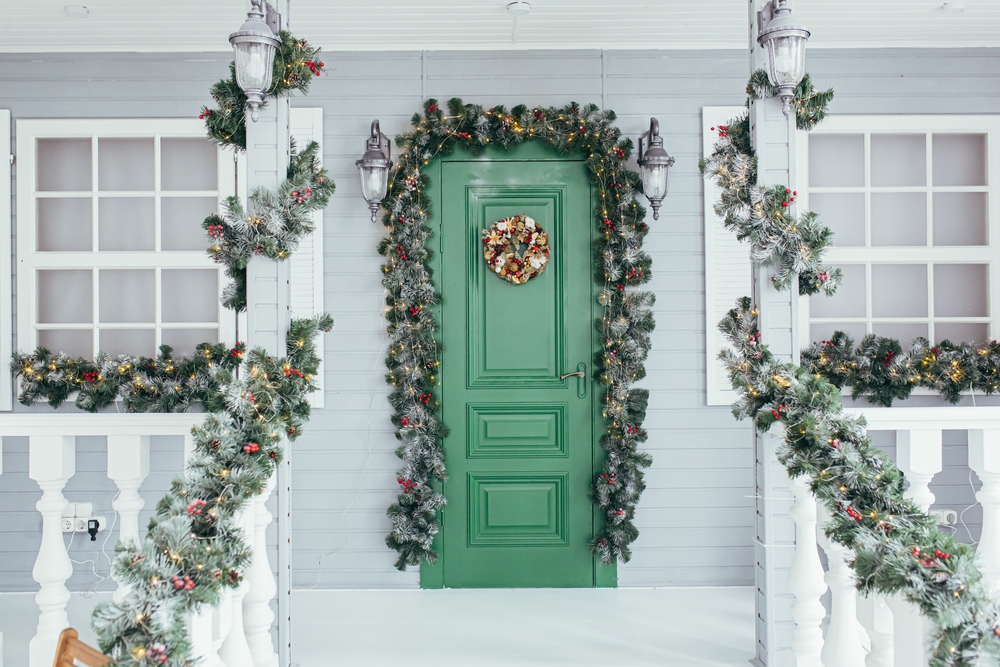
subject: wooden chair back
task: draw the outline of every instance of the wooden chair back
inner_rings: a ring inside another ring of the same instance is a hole
[[[109,658],[96,649],[79,640],[77,631],[72,628],[66,628],[60,634],[56,650],[53,667],[77,667],[76,661],[88,667],[106,667]]]

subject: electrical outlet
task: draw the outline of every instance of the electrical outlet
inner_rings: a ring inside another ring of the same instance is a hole
[[[938,525],[945,526],[955,526],[958,522],[958,514],[956,510],[946,509],[939,509],[931,512],[932,516],[934,516]]]
[[[73,517],[63,517],[62,522],[62,532],[74,532],[74,521]]]

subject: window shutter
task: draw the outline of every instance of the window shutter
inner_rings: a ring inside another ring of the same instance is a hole
[[[11,261],[12,225],[12,190],[11,115],[9,110],[0,110],[0,226],[2,230],[0,234],[0,358],[4,363],[0,365],[0,372],[4,373],[4,378],[0,383],[0,411],[10,411],[13,407],[13,382],[5,364],[11,359],[13,341]]]
[[[292,317],[299,318],[312,316],[324,311],[323,284],[323,211],[313,213],[314,232],[301,239],[298,250],[290,257],[290,305]],[[295,144],[300,150],[313,141],[319,143],[321,156],[323,145],[323,109],[318,108],[292,108],[290,112],[290,132]],[[310,396],[310,406],[321,409],[324,405],[324,364],[322,361],[315,381],[321,389]]]
[[[736,239],[734,233],[724,227],[722,219],[714,213],[714,207],[719,198],[720,190],[711,180],[706,180],[704,188],[705,231],[706,355],[707,405],[727,405],[733,402],[735,396],[724,368],[716,355],[727,344],[716,326],[728,310],[734,307],[736,299],[751,295],[751,266],[748,247]],[[746,111],[744,107],[703,107],[703,157],[710,155],[718,133],[711,129],[727,123]]]

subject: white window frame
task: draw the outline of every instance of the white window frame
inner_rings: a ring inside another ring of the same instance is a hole
[[[312,213],[314,231],[301,239],[298,249],[291,255],[289,272],[290,290],[289,306],[292,317],[303,318],[324,312],[324,237],[323,210]],[[292,107],[289,116],[289,131],[298,151],[302,150],[312,141],[319,143],[319,154],[322,159],[323,147],[323,107]],[[323,350],[320,350],[320,365],[314,380],[319,389],[309,395],[309,403],[314,408],[323,408],[325,403],[325,366]],[[321,345],[323,338],[319,337],[316,343]]]
[[[36,271],[47,269],[147,269],[152,266],[157,269],[155,321],[157,349],[161,332],[159,273],[161,269],[214,269],[219,272],[219,293],[227,282],[223,267],[213,262],[204,251],[136,251],[100,252],[95,245],[90,252],[40,252],[36,250],[36,148],[38,139],[61,138],[92,138],[93,184],[97,179],[97,138],[154,138],[154,155],[156,174],[160,168],[160,139],[165,138],[205,138],[203,123],[196,119],[143,119],[29,119],[17,121],[17,158],[18,162],[17,195],[17,342],[19,349],[26,351],[37,348],[36,324],[37,306]],[[214,193],[220,205],[229,196],[236,194],[232,153],[219,148],[218,177],[219,190]],[[219,340],[229,345],[235,343],[236,317],[218,303]],[[88,191],[59,193],[63,196],[95,196],[96,184]],[[159,231],[159,185],[157,176],[155,187],[157,227]],[[99,304],[99,291],[95,285],[93,295],[95,311]],[[197,328],[197,323],[185,323],[185,328]],[[160,237],[156,233],[156,248]],[[176,196],[184,193],[171,191]]]
[[[0,411],[11,411],[13,407],[13,381],[9,371],[9,365],[13,348],[12,278],[11,256],[12,236],[12,170],[13,156],[11,152],[11,111],[0,109],[0,296],[0,355],[0,372],[4,372],[4,379],[0,383]]]
[[[900,187],[872,188],[870,181],[870,134],[945,134],[987,134],[987,186],[932,186],[932,142],[927,140],[927,185],[914,189],[935,192],[960,191],[986,191],[988,201],[988,246],[970,246],[844,247],[832,246],[825,255],[825,263],[831,266],[850,264],[924,264],[928,266],[928,301],[933,301],[933,264],[986,264],[989,272],[988,319],[990,337],[996,339],[1000,333],[1000,212],[1000,115],[848,115],[828,117],[811,132],[797,132],[797,174],[799,211],[809,211],[809,192],[859,191],[859,187],[829,188],[811,188],[809,184],[808,140],[811,135],[848,134],[863,134],[865,138],[865,155],[866,173],[865,184],[866,216],[870,218],[870,193],[884,190],[896,192],[906,189]],[[803,342],[811,338],[810,297],[800,297],[799,329],[804,333]],[[865,322],[870,332],[871,326],[871,272],[868,268],[866,290],[867,308]],[[932,225],[933,209],[928,206],[928,225]],[[932,325],[935,319],[929,303],[928,320]],[[954,318],[969,322],[978,318]],[[906,348],[910,341],[900,341]],[[837,322],[853,318],[836,318]]]
[[[724,336],[718,329],[718,324],[739,298],[752,295],[752,269],[747,244],[738,240],[734,232],[724,227],[723,220],[713,211],[722,191],[711,179],[705,179],[704,186],[705,284],[706,397],[708,405],[731,405],[736,399],[725,368],[718,359],[719,350],[729,346]],[[726,107],[702,107],[703,158],[709,156],[718,137],[713,128],[726,123],[747,112],[743,106]]]

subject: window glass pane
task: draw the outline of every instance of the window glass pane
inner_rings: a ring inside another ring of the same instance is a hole
[[[935,334],[936,342],[948,340],[954,343],[963,342],[967,342],[981,344],[989,341],[989,325],[986,323],[960,323],[950,322],[948,323],[935,323]]]
[[[864,136],[859,134],[814,134],[809,136],[809,187],[829,187],[864,186]]]
[[[193,269],[165,270],[161,272],[162,295],[161,300],[161,321],[166,322],[217,322],[219,305],[218,271],[214,269]]]
[[[864,265],[844,265],[840,267],[843,273],[843,282],[834,295],[829,297],[822,293],[810,296],[810,316],[817,318],[839,318],[866,317],[866,273]]]
[[[835,322],[831,323],[813,323],[810,328],[811,342],[817,342],[823,340],[830,340],[835,331],[842,331],[851,336],[854,341],[855,345],[859,344],[866,334],[866,324],[862,322],[846,322],[840,323]]]
[[[151,197],[101,197],[98,204],[99,228],[99,251],[155,251],[155,200]]]
[[[207,235],[201,224],[207,216],[217,212],[218,207],[216,197],[185,198],[163,197],[161,201],[161,251],[204,251],[208,244]]]
[[[99,273],[99,286],[100,294],[99,313],[100,321],[104,323],[153,323],[155,307],[155,272],[151,269],[101,269]]]
[[[41,270],[37,272],[38,323],[91,323],[93,318],[92,270],[87,269],[82,270]]]
[[[871,185],[875,187],[888,186],[926,186],[926,137],[922,134],[872,134],[870,139],[871,161]]]
[[[37,200],[36,241],[38,251],[92,251],[92,198],[43,198]]]
[[[871,193],[871,246],[927,246],[927,209],[926,194],[922,192],[913,193]]]
[[[89,137],[78,139],[37,139],[36,170],[36,183],[38,191],[92,191],[92,160],[91,155],[92,141]]]
[[[883,323],[875,322],[873,325],[873,333],[882,336],[893,338],[898,340],[904,350],[908,350],[915,338],[920,337],[926,338],[929,336],[927,323]]]
[[[38,345],[46,348],[55,353],[63,352],[71,356],[92,359],[94,355],[93,351],[92,330],[37,330]]]
[[[933,164],[933,186],[987,186],[986,177],[986,134],[934,134],[932,146]]]
[[[934,302],[935,316],[944,317],[985,317],[989,315],[987,299],[988,289],[988,275],[987,266],[982,264],[934,264]]]
[[[130,191],[141,190],[152,191],[154,187],[154,149],[153,138],[98,138],[98,185],[100,191]]]
[[[161,190],[187,190],[216,191],[218,178],[217,167],[218,149],[209,140],[200,138],[162,138],[161,143]]]
[[[937,246],[978,245],[987,245],[987,194],[971,192],[937,192],[932,195],[933,199],[933,243]]]
[[[162,329],[161,338],[162,343],[172,346],[174,357],[189,357],[193,355],[197,346],[202,343],[218,343],[219,335],[217,329]]]
[[[99,345],[100,351],[105,352],[114,357],[122,355],[155,357],[155,331],[151,329],[100,329],[99,334]]]
[[[927,266],[919,264],[872,264],[872,317],[926,317],[928,308]]]
[[[809,198],[809,208],[820,215],[820,221],[831,229],[835,234],[833,244],[838,247],[863,247],[865,243],[865,206],[864,193],[819,193],[811,194]]]

